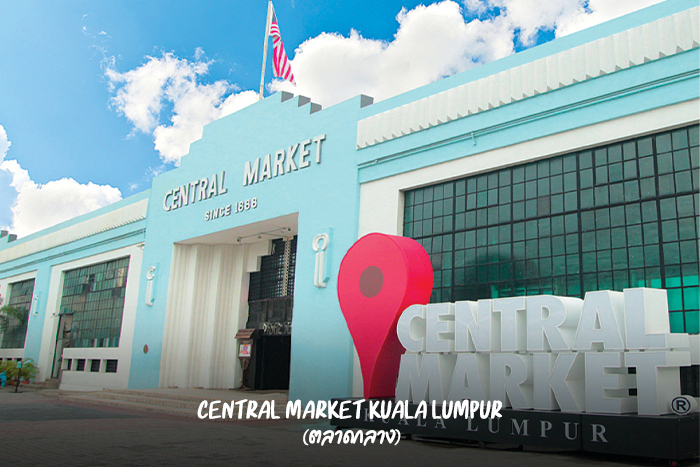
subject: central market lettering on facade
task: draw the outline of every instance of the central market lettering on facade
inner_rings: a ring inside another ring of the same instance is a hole
[[[219,174],[214,174],[209,178],[202,178],[168,191],[163,198],[163,209],[168,212],[196,202],[205,200],[228,193],[228,190],[225,186],[225,178],[226,172],[223,171]]]
[[[295,171],[309,167],[312,161],[306,159],[312,154],[309,147],[313,142],[315,145],[315,160],[316,164],[320,164],[322,155],[322,144],[327,135],[323,134],[290,146],[286,150],[283,148],[274,152],[274,161],[271,154],[263,156],[262,169],[260,166],[260,158],[256,158],[252,163],[246,160],[244,169],[243,186],[246,186],[260,182]],[[297,153],[299,153],[298,166],[294,158]]]

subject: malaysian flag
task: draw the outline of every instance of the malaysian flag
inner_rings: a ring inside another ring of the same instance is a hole
[[[283,41],[282,41],[276,15],[274,11],[274,7],[272,7],[272,13],[269,33],[273,38],[273,74],[275,77],[279,77],[291,82],[292,84],[296,85],[296,84],[287,55],[285,51]]]

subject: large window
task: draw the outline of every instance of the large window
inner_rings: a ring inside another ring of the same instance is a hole
[[[60,311],[63,314],[73,314],[72,325],[73,329],[70,347],[118,347],[120,334],[129,261],[128,257],[65,272]]]
[[[631,287],[667,288],[672,332],[698,333],[700,329],[698,238],[698,125],[539,161],[405,192],[404,235],[418,240],[431,256],[435,278],[431,301],[435,302],[543,294],[579,296],[594,290],[621,290]]]
[[[22,318],[11,316],[6,330],[2,337],[0,348],[6,349],[11,348],[24,348],[24,346],[27,330],[27,323],[32,301],[35,280],[32,279],[24,281],[10,284],[9,296],[8,301],[5,305],[18,309],[22,314]]]

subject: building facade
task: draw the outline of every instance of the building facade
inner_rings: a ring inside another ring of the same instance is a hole
[[[352,342],[338,304],[336,282],[340,260],[355,240],[373,231],[417,239],[430,255],[435,277],[432,302],[547,294],[581,297],[588,291],[646,287],[667,289],[671,331],[692,334],[692,365],[682,371],[684,392],[697,396],[699,309],[698,286],[699,44],[698,6],[690,0],[672,0],[377,103],[362,95],[324,110],[307,98],[282,92],[209,125],[178,168],[155,178],[151,189],[103,209],[19,240],[5,234],[0,251],[0,292],[7,302],[27,310],[28,320],[12,324],[0,346],[1,359],[33,358],[40,366],[39,380],[58,378],[62,389],[186,387],[223,388],[241,386],[243,376],[236,333],[243,328],[259,329],[245,385],[260,388],[288,388],[292,399],[315,400],[361,394],[361,377]]]

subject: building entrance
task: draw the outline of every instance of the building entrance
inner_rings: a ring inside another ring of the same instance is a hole
[[[247,371],[245,385],[253,389],[288,389],[289,385],[293,296],[297,241],[296,237],[273,240],[271,254],[261,258],[260,271],[251,273],[249,285],[249,311],[246,329],[256,329],[259,337],[255,345],[250,365]]]

